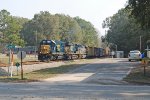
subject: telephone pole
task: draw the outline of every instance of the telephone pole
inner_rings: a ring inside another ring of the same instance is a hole
[[[140,37],[140,52],[141,50],[141,35]]]
[[[35,31],[35,59],[36,57],[37,53],[36,55],[37,51],[36,53],[37,49],[37,31]]]

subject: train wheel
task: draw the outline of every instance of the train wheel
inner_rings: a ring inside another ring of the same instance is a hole
[[[54,58],[53,54],[50,58],[50,60],[55,60],[55,56]]]
[[[58,57],[57,56],[53,56],[53,60],[57,60]]]
[[[78,56],[78,59],[81,59],[82,57],[82,55],[80,53]]]
[[[50,55],[49,57],[47,57],[46,61],[49,62],[51,61]]]
[[[58,58],[58,54],[56,57],[55,55],[55,60],[59,59]]]
[[[69,55],[69,59],[72,60],[73,59],[72,55]]]
[[[77,59],[80,59],[80,55],[77,55]]]
[[[68,60],[68,58],[69,58],[67,54],[64,54],[63,57],[64,60]]]

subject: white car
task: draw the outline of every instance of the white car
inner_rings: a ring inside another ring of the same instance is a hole
[[[137,60],[140,61],[141,59],[141,52],[137,50],[132,50],[134,51],[130,51],[128,55],[128,59],[129,61],[133,60]]]

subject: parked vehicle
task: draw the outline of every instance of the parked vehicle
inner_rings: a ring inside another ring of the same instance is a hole
[[[134,51],[130,51],[128,55],[128,59],[129,61],[133,60],[137,60],[140,61],[141,59],[141,52],[138,50],[132,50]]]

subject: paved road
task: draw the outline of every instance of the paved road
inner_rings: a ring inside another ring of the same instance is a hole
[[[132,67],[135,67],[139,65],[139,62],[128,62],[127,59],[99,59],[99,60],[93,63],[84,66],[69,73],[54,78],[48,79],[43,82],[23,83],[0,83],[0,100],[30,100],[43,100],[41,99],[48,100],[149,100],[150,96],[150,86],[142,86],[129,84],[125,82],[122,81],[122,78],[129,72]]]
[[[126,60],[128,59],[113,59],[109,58],[111,59],[99,59],[99,60],[92,63],[84,66],[75,70],[72,71],[72,72],[56,77],[44,80],[47,81],[48,81],[52,83],[81,83],[87,83],[94,84],[96,83],[106,85],[116,85],[129,84],[121,80],[129,73],[130,69],[139,64],[140,63],[135,62],[131,63]]]

